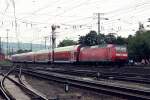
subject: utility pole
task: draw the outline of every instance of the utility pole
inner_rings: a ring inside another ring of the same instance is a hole
[[[56,26],[54,25],[51,26],[52,30],[52,63],[54,63],[54,54],[55,42],[56,39],[55,34]]]
[[[2,54],[2,47],[1,36],[0,39],[0,54]]]
[[[98,14],[98,34],[100,34],[100,13],[96,13]]]
[[[103,13],[95,13],[97,14],[98,24],[98,35],[101,31],[100,26],[101,26],[101,22],[100,24],[101,19],[106,20],[110,20],[108,18],[104,18],[100,16],[105,14]]]
[[[10,0],[12,1],[13,9],[14,16],[15,24],[15,30],[16,36],[18,43],[18,44],[17,47],[18,45],[18,50],[20,50],[20,45],[18,35],[17,28],[17,24],[16,11],[16,7],[15,0]]]
[[[49,37],[45,36],[44,38],[45,40],[45,50],[47,48],[46,43],[47,45],[47,38]]]
[[[41,40],[40,47],[41,51],[43,48],[43,41]]]
[[[10,56],[10,46],[8,46],[8,52]]]
[[[30,49],[32,52],[32,41],[30,44]]]
[[[11,53],[13,56],[13,46],[11,49]]]
[[[17,43],[18,50],[20,50],[20,44],[19,39]]]
[[[8,33],[9,29],[6,29],[7,33],[6,40],[7,38],[7,57],[8,55],[8,41],[9,43],[8,38]]]

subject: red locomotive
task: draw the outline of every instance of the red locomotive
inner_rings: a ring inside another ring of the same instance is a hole
[[[127,62],[128,58],[128,55],[127,50],[125,46],[122,46],[110,44],[106,44],[106,45],[86,46],[76,45],[64,47],[55,48],[54,57],[54,62],[57,63],[123,63]],[[47,63],[52,61],[52,52],[48,50],[41,50],[41,51],[25,53],[21,54],[17,54],[12,56],[12,61],[15,62],[25,62],[23,63],[32,62],[37,63],[41,62],[43,63]]]

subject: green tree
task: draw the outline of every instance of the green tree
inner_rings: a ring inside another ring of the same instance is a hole
[[[110,33],[107,35],[105,35],[105,42],[109,44],[116,44],[116,40],[115,33]]]
[[[86,45],[85,38],[85,36],[80,36],[78,42],[80,43],[78,44]]]
[[[150,39],[150,31],[147,31],[143,32],[145,31],[141,32],[137,31],[135,36],[132,36],[128,37],[128,51],[130,56],[133,57],[139,61],[141,61],[143,58],[144,60],[149,62],[150,60],[149,61],[150,55],[150,41],[149,43]]]
[[[27,50],[19,49],[19,51],[18,49],[16,53],[19,53],[17,54],[22,53],[31,52],[31,50]]]
[[[86,40],[84,40],[85,44],[90,46],[93,45],[97,45],[98,44],[97,39],[97,33],[94,31],[92,31],[86,35],[84,39]]]
[[[115,36],[116,34],[115,33],[111,33],[107,35],[101,34],[102,33],[97,34],[95,31],[91,31],[85,36],[81,36],[79,39],[79,43],[85,45],[90,46],[94,45],[105,44],[105,43],[110,44],[110,43],[113,44],[117,44],[122,45],[126,44],[126,38],[122,38],[121,36],[117,37]]]
[[[79,44],[90,46],[94,45],[103,44],[105,39],[104,40],[105,36],[104,34],[98,34],[94,31],[90,31],[86,36],[81,36],[79,39]]]
[[[127,38],[124,38],[120,36],[119,35],[116,39],[115,44],[122,45],[126,45],[127,43]]]
[[[77,42],[69,39],[65,39],[59,43],[58,47],[62,47],[66,46],[75,45],[77,44]]]

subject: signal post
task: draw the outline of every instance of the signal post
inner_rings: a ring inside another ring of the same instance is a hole
[[[60,28],[60,26],[53,25],[51,26],[52,32],[52,54],[51,58],[52,56],[51,60],[52,58],[52,63],[54,63],[54,50],[56,46],[56,31],[55,33],[56,28]]]

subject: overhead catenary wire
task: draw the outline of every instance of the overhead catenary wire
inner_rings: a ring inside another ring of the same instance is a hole
[[[26,23],[30,23],[30,22],[26,22]],[[40,22],[39,23],[37,22],[37,23],[40,24]],[[33,21],[32,23],[34,23]],[[44,24],[46,24],[45,22]],[[35,22],[36,23],[36,22]]]
[[[70,0],[67,0],[64,2],[65,1],[61,2],[61,0],[55,0],[57,1],[50,3],[52,4],[47,4],[47,5],[40,8],[32,12],[29,16],[24,17],[22,18],[27,18],[32,16],[35,15],[36,15],[36,13],[40,12],[48,8],[51,8],[56,6],[56,4],[59,8],[59,5],[64,4],[68,4],[68,3]],[[72,1],[78,1],[76,0],[71,0],[72,3]],[[53,15],[51,16],[55,16],[57,15]],[[52,12],[47,12],[50,13]],[[58,14],[57,16],[59,16]],[[42,15],[43,15],[43,14],[42,13]]]
[[[76,25],[76,24],[73,24],[77,22],[80,24],[77,24],[78,25],[83,25],[84,21],[87,21],[92,19],[88,18],[87,19],[83,17],[82,16],[80,20],[80,18],[76,19],[73,18],[77,18],[72,16],[71,18],[73,19],[68,20],[68,18],[65,22],[64,20],[64,23],[60,23],[60,24],[66,26],[64,25],[69,25],[71,27],[74,25]],[[52,23],[48,23],[43,21],[44,22],[40,21],[42,22],[38,21],[34,21],[32,18],[26,19],[16,18],[17,22],[20,22],[26,24],[33,24],[34,27],[34,23],[36,25],[40,25],[35,27],[38,27],[43,25],[50,26],[51,24]],[[137,3],[140,7],[138,7],[136,8],[136,7],[132,9],[130,7],[128,8],[132,10],[127,10],[130,11],[129,13],[134,12],[136,16],[137,12],[140,16],[141,13],[145,13],[141,10],[141,6],[144,7],[142,9],[144,9],[148,7],[144,4],[143,6],[142,3],[140,3],[141,5],[140,5]],[[121,16],[125,15],[123,14],[122,13],[123,11],[124,14],[124,11],[127,12],[127,11],[123,10],[122,12],[122,10],[122,9],[119,10],[115,12],[119,12],[117,13],[110,13],[110,15],[113,15],[117,17],[116,14],[122,14],[122,15],[119,16]],[[66,10],[66,13],[65,12],[64,17],[65,15],[67,18],[67,14],[66,16],[65,14],[69,13],[70,11],[69,10],[71,10],[71,11],[76,9],[76,8],[71,7],[74,9],[70,9]],[[79,2],[78,6],[81,2],[81,5],[83,3],[84,6],[85,4],[83,2],[84,1],[80,2]],[[60,17],[62,16],[64,15],[61,15],[60,16],[58,12],[58,17],[59,15]],[[139,13],[137,10],[137,9],[140,9]],[[136,9],[136,10],[135,12],[134,9]],[[77,8],[78,8],[78,7],[76,4]],[[127,13],[125,13],[125,14],[129,14]],[[115,20],[114,23],[116,23]],[[130,20],[130,15],[129,18]],[[79,7],[81,7],[80,5]],[[67,6],[66,8],[68,8]],[[105,25],[105,22],[104,23]],[[31,29],[32,31],[32,28]]]
[[[136,10],[140,9],[138,8],[142,9],[139,7],[143,7],[144,10],[144,7],[150,5],[149,1],[145,2],[138,3],[134,5],[128,6],[130,7],[125,7],[121,8],[108,12],[106,12],[106,15],[112,17],[116,17],[116,15],[118,15],[122,16],[135,11]],[[140,13],[139,11],[138,13]]]

